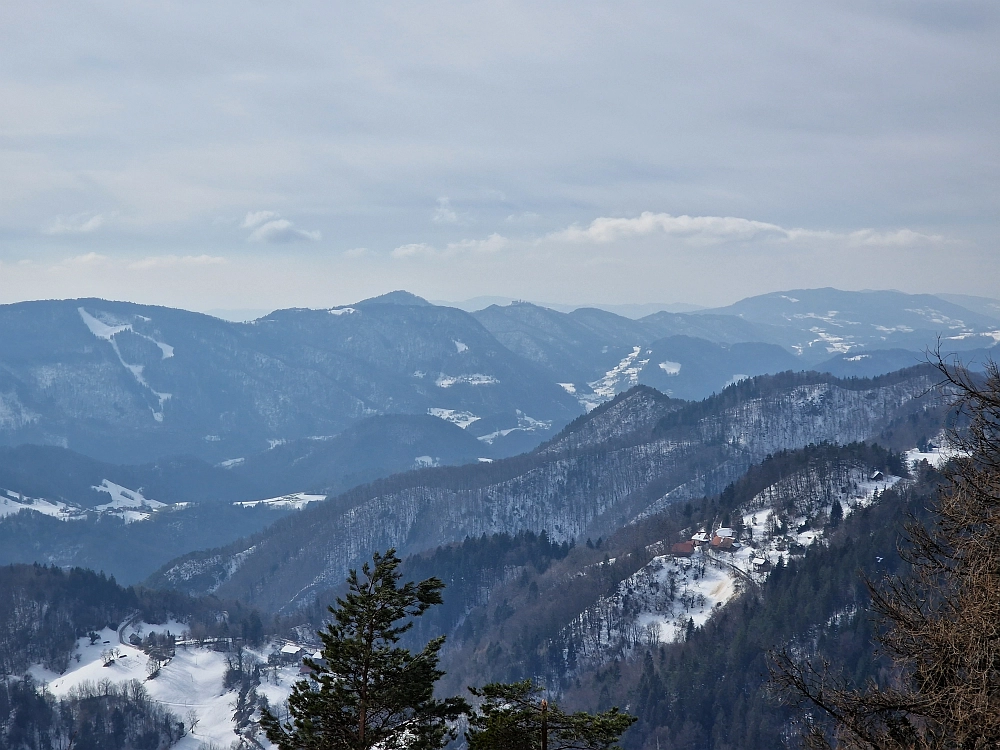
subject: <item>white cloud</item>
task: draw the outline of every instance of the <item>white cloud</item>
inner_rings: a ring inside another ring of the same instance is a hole
[[[277,212],[265,210],[253,211],[247,213],[242,224],[242,228],[252,229],[269,220],[279,218],[280,215]]]
[[[191,255],[183,256],[172,255],[158,256],[150,256],[128,264],[128,268],[134,270],[141,270],[158,269],[182,266],[198,266],[217,265],[225,263],[226,258],[204,254],[196,256]]]
[[[490,253],[497,252],[505,248],[510,244],[507,238],[495,233],[482,240],[465,240],[447,244],[447,250],[451,252],[459,252],[468,251]]]
[[[762,234],[781,234],[786,231],[774,224],[733,217],[701,216],[674,216],[664,213],[655,213],[646,211],[634,218],[623,218],[601,217],[595,219],[585,228],[574,226],[549,234],[546,238],[558,241],[607,243],[631,237],[660,233],[680,237],[721,240],[746,239]]]
[[[91,266],[107,263],[110,259],[108,256],[94,252],[90,252],[82,255],[67,258],[53,265],[52,268],[57,269],[63,269],[72,267]]]
[[[450,199],[445,196],[437,199],[437,206],[432,217],[433,222],[439,224],[455,224],[459,222],[459,216],[453,209],[450,204]]]
[[[925,234],[909,229],[882,231],[869,228],[845,232],[782,227],[776,224],[736,217],[672,215],[664,213],[644,212],[635,218],[599,217],[583,228],[575,225],[549,234],[543,239],[561,242],[607,244],[625,239],[659,234],[677,238],[697,244],[710,244],[756,240],[761,239],[794,242],[835,242],[853,245],[888,246],[909,246],[919,243],[942,242],[946,239],[940,235]]]
[[[392,258],[408,258],[422,256],[429,256],[435,254],[435,249],[431,246],[425,243],[412,243],[396,247],[391,253]]]
[[[106,218],[101,214],[96,214],[84,212],[68,216],[58,216],[42,231],[46,234],[54,235],[69,234],[86,234],[94,232],[106,224]]]
[[[426,243],[412,243],[396,247],[391,253],[392,257],[397,259],[420,257],[452,257],[462,254],[488,254],[495,253],[509,246],[511,242],[504,236],[494,233],[484,239],[478,240],[467,239],[447,244],[442,251]]]
[[[858,244],[867,245],[898,246],[909,246],[920,243],[931,242],[946,242],[946,238],[941,235],[920,233],[909,229],[903,229],[891,232],[878,232],[869,228],[858,232],[854,232],[849,235],[852,241]]]
[[[248,239],[253,242],[270,243],[275,244],[302,241],[317,241],[321,239],[321,232],[297,229],[290,220],[282,219],[273,219],[267,221],[259,226],[250,234]]]
[[[282,218],[279,212],[268,210],[248,211],[240,227],[253,230],[248,237],[249,241],[274,244],[304,241],[320,241],[322,234],[318,231],[313,231],[296,228],[292,221]]]

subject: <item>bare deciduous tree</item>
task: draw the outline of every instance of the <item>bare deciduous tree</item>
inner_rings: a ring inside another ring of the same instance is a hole
[[[785,694],[807,708],[806,747],[926,750],[957,748],[972,750],[1000,747],[1000,368],[988,361],[984,377],[971,372],[959,363],[947,363],[938,354],[937,363],[944,377],[942,385],[954,393],[954,409],[966,426],[951,431],[951,444],[958,452],[945,471],[947,481],[938,494],[929,523],[910,522],[906,527],[909,544],[901,552],[911,571],[904,577],[888,577],[879,582],[867,581],[874,611],[882,624],[876,637],[883,651],[896,665],[895,675],[888,685],[869,684],[857,689],[832,676],[828,667],[794,659],[786,651],[773,656],[772,679]]]

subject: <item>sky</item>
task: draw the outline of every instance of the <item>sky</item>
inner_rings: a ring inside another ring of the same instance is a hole
[[[1000,9],[994,0],[769,0],[422,2],[351,3],[244,0],[54,3],[6,0],[0,29],[0,301],[93,296],[196,309],[333,306],[402,288],[432,299],[459,300],[488,294],[561,303],[692,303],[711,307],[769,291],[824,286],[1000,296]]]

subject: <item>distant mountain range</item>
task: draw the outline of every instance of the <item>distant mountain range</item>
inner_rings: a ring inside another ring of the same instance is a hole
[[[726,308],[685,313],[661,311],[635,320],[591,307],[563,312],[527,303],[489,306],[472,313],[435,305],[403,291],[329,310],[282,309],[250,323],[235,323],[181,310],[91,299],[32,302],[0,306],[0,446],[45,445],[68,449],[44,455],[24,449],[0,454],[0,488],[11,512],[22,496],[66,505],[53,514],[93,513],[113,500],[105,481],[158,503],[248,501],[298,492],[333,494],[404,470],[501,458],[533,449],[578,416],[636,385],[648,385],[675,399],[700,400],[746,378],[777,372],[813,369],[843,377],[872,377],[920,363],[939,339],[943,349],[980,362],[998,350],[1000,303],[989,299],[821,289],[788,291],[749,298]],[[129,515],[118,495],[118,505],[98,512]]]
[[[665,397],[650,388],[639,387],[570,424],[558,437],[529,454],[487,464],[429,470],[391,477],[309,506],[259,534],[222,549],[191,553],[164,567],[148,581],[148,585],[239,598],[274,611],[289,611],[310,602],[319,589],[337,584],[349,569],[375,550],[394,546],[407,555],[482,534],[545,529],[556,542],[605,535],[677,503],[716,493],[770,453],[826,442],[847,443],[880,437],[887,441],[900,424],[920,424],[921,415],[933,410],[936,418],[930,436],[940,428],[939,400],[925,396],[937,372],[925,366],[871,380],[842,380],[819,374],[765,376],[746,380],[705,401],[691,404]]]
[[[556,429],[580,413],[579,403],[536,366],[506,349],[467,312],[431,305],[411,295],[400,293],[332,310],[282,310],[250,323],[234,323],[186,311],[90,299],[23,303],[0,307],[0,444],[39,443],[61,445],[106,461],[136,463],[174,454],[190,454],[213,462],[238,458],[288,440],[329,437],[370,416],[382,414],[431,414],[464,426],[499,453],[508,441],[517,453],[520,435]]]
[[[706,309],[704,306],[686,303],[634,303],[612,304],[592,304],[576,305],[522,300],[518,298],[498,296],[480,296],[461,301],[444,301],[434,300],[433,304],[455,307],[470,312],[475,312],[492,305],[505,306],[518,302],[527,302],[561,312],[568,313],[581,308],[591,308],[598,309],[631,319],[636,319],[663,311],[675,313],[685,313]],[[235,314],[243,311],[225,311]],[[218,317],[228,317],[222,314]]]
[[[926,360],[926,352],[940,341],[944,352],[961,352],[964,358],[982,361],[1000,339],[1000,313],[995,318],[930,295],[908,295],[897,292],[844,292],[830,288],[776,293],[749,298],[726,308],[685,313],[660,312],[635,320],[588,307],[565,313],[527,303],[493,305],[472,313],[505,347],[544,368],[588,408],[637,383],[648,384],[678,398],[700,399],[742,378],[788,370],[814,369],[844,376],[871,377]],[[978,308],[989,309],[981,299]]]
[[[781,343],[797,353],[814,361],[834,353],[844,353],[873,348],[898,348],[922,350],[940,337],[946,347],[961,350],[995,345],[1000,338],[1000,308],[991,314],[983,314],[982,310],[991,310],[982,298],[963,298],[974,302],[977,311],[935,295],[914,295],[893,291],[846,292],[830,288],[773,293],[745,299],[727,307],[704,311],[705,314],[734,315],[752,323],[767,325],[785,339]]]

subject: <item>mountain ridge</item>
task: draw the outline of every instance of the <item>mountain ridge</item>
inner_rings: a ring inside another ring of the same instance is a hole
[[[151,585],[187,589],[186,581],[211,580],[221,595],[243,597],[265,608],[292,609],[306,602],[318,588],[342,577],[348,568],[375,550],[393,546],[408,554],[471,535],[546,529],[555,542],[602,534],[682,500],[719,491],[754,462],[775,451],[824,441],[853,442],[872,438],[899,416],[936,407],[933,399],[915,402],[934,382],[930,368],[915,368],[884,380],[842,382],[828,375],[763,376],[732,386],[710,404],[695,404],[665,416],[646,436],[618,441],[619,435],[600,435],[597,442],[575,444],[555,453],[541,451],[485,465],[415,471],[358,488],[279,521],[265,533],[222,550],[195,553],[165,566],[147,582]],[[622,421],[611,407],[597,416]],[[633,397],[648,402],[648,391],[638,390]]]

